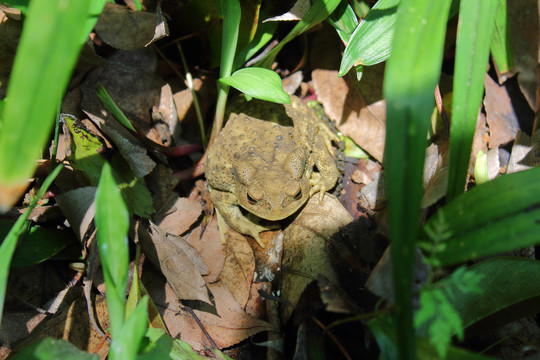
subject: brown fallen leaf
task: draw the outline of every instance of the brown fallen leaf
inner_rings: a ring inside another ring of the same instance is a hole
[[[284,300],[294,305],[296,304],[305,287],[312,281],[317,278],[319,273],[324,275],[329,281],[337,283],[337,279],[327,249],[329,245],[328,239],[341,228],[353,220],[351,216],[343,207],[335,197],[326,193],[322,205],[316,196],[312,197],[294,220],[284,231],[283,275],[281,291]],[[288,306],[281,311],[282,322],[285,323],[294,309]]]
[[[168,206],[160,214],[156,215],[155,220],[156,224],[162,229],[168,233],[174,235],[181,235],[190,229],[200,216],[202,212],[202,206],[199,200],[182,197],[177,197],[176,200],[172,197],[169,201],[170,206]]]
[[[514,112],[514,108],[506,87],[498,85],[487,73],[484,81],[486,94],[484,99],[484,103],[486,114],[486,119],[489,126],[490,133],[489,142],[489,148],[493,149],[505,144],[515,139],[516,134],[519,129],[519,125],[516,113]]]
[[[112,4],[107,1],[96,25],[96,31],[101,38],[108,44],[117,49],[128,50],[142,48],[163,37],[168,35],[168,30],[164,19],[160,10],[156,13],[137,11],[133,11],[124,6]],[[131,36],[124,36],[127,32]]]
[[[77,237],[81,242],[94,218],[95,212],[95,205],[94,201],[96,189],[95,187],[83,187],[54,196],[63,213]]]
[[[226,250],[227,254],[223,268],[219,276],[218,281],[226,287],[227,287],[243,310],[248,302],[255,269],[255,261],[252,249],[244,236],[231,230],[227,239]]]
[[[225,264],[226,252],[225,244],[222,244],[217,224],[217,220],[214,216],[206,227],[201,236],[202,226],[199,226],[193,230],[190,234],[186,235],[185,239],[196,250],[207,266],[209,272],[203,277],[207,283],[213,283],[217,280]]]
[[[163,273],[174,290],[179,299],[188,300],[199,300],[207,303],[211,303],[202,275],[209,273],[208,269],[200,257],[196,249],[190,246],[183,238],[166,234],[166,232],[150,222],[149,223],[143,222],[139,227],[138,233],[143,251],[149,258],[156,267],[160,268]]]

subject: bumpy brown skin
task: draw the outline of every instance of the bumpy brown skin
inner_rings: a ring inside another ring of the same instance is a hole
[[[291,215],[304,205],[313,194],[320,192],[321,202],[325,192],[335,186],[339,173],[332,155],[332,141],[339,141],[337,137],[299,98],[292,96],[290,105],[280,105],[254,100],[247,105],[243,103],[236,107],[241,109],[231,114],[225,126],[208,151],[205,171],[210,187],[210,195],[214,204],[229,226],[241,233],[252,236],[264,247],[259,236],[260,232],[279,227],[278,223],[262,226],[256,217],[272,221],[281,220]],[[238,206],[240,206],[251,214],[244,215]]]

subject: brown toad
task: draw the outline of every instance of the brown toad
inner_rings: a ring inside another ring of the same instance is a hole
[[[233,106],[236,112],[231,114],[225,126],[208,151],[205,170],[209,185],[212,202],[230,227],[241,233],[254,237],[260,245],[264,246],[259,236],[260,232],[275,228],[277,224],[261,225],[256,217],[272,221],[277,221],[288,217],[302,207],[313,194],[320,192],[320,202],[323,199],[325,192],[335,186],[339,173],[333,158],[332,141],[339,141],[338,137],[297,97],[292,96],[290,105],[275,104],[257,100],[246,102]],[[244,214],[239,206],[250,212]]]

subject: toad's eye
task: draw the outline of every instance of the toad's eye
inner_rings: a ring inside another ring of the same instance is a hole
[[[300,189],[294,196],[293,198],[296,200],[299,200],[302,196],[302,190]]]
[[[258,201],[254,199],[248,194],[247,193],[247,198],[248,202],[252,205],[255,205],[257,202]]]

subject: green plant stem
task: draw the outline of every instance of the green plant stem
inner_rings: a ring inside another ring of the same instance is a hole
[[[222,49],[220,69],[220,78],[231,76],[237,44],[241,14],[240,4],[238,0],[221,0],[219,3],[223,20],[223,26]],[[218,82],[218,94],[214,124],[211,135],[209,144],[211,144],[219,132],[223,125],[224,114],[229,88],[229,86]]]

